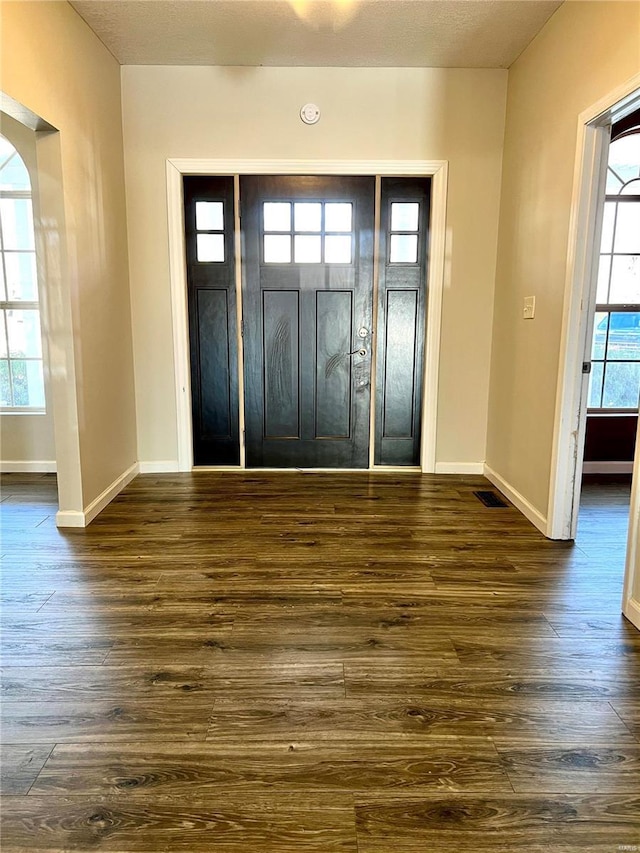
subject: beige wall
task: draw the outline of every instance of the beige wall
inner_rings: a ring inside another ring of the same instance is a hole
[[[573,177],[579,114],[640,71],[640,5],[636,2],[567,2],[560,8],[509,71],[509,80],[495,305],[487,452],[487,463],[545,517],[547,513],[553,432]],[[523,296],[536,295],[536,318],[532,320],[522,320]]]
[[[2,60],[0,82],[1,90],[60,130],[56,140],[43,140],[41,186],[44,182],[48,199],[54,182],[62,195],[64,232],[59,234],[60,259],[65,271],[61,285],[66,288],[73,328],[56,325],[60,317],[53,317],[51,358],[74,387],[77,402],[75,424],[70,407],[66,412],[65,459],[73,455],[76,444],[81,466],[81,501],[85,507],[136,461],[135,401],[132,357],[120,90],[120,69],[116,61],[70,6],[64,2],[6,2],[2,4]],[[48,172],[57,157],[60,174]]]
[[[43,343],[46,413],[33,415],[25,414],[3,414],[0,418],[0,465],[9,462],[46,463],[55,464],[55,451],[54,430],[46,346],[46,338]],[[1,112],[0,114],[0,131],[17,149],[29,172],[35,221],[39,220],[38,189],[38,176],[35,132]],[[39,273],[41,271],[41,256],[38,260]]]
[[[448,254],[450,275],[444,297],[437,450],[438,462],[482,462],[485,455],[487,403],[506,82],[507,72],[502,70],[159,67],[125,66],[122,70],[126,176],[140,460],[150,462],[177,460],[176,423],[168,253],[165,162],[169,158],[412,159],[446,159],[451,164],[448,209]],[[298,115],[301,104],[311,101],[320,105],[323,115],[317,126],[303,126]]]

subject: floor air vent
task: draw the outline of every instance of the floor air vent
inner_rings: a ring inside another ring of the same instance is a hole
[[[486,491],[474,491],[473,493],[485,506],[493,508],[505,508],[509,506],[496,492],[488,490]]]

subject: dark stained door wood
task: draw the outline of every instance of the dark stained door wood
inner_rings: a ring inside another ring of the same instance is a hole
[[[375,180],[368,177],[308,177],[254,176],[241,178],[241,201],[244,269],[243,294],[245,382],[246,456],[247,467],[368,467],[371,354],[373,243]]]
[[[375,461],[377,465],[418,465],[420,461],[422,386],[424,351],[424,334],[430,198],[430,178],[381,178],[381,219],[377,333],[376,420]]]
[[[234,261],[234,194],[232,177],[189,176],[184,178],[184,195],[192,397],[194,465],[237,465],[240,461],[235,276]]]

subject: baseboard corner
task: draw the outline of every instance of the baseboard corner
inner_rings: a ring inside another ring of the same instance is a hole
[[[541,513],[516,489],[512,486],[500,475],[485,463],[483,467],[484,475],[536,528],[547,537],[547,518]]]

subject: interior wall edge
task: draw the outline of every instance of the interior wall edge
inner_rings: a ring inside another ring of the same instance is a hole
[[[535,507],[514,487],[503,477],[497,472],[485,463],[483,472],[485,477],[518,509],[540,532],[547,536],[547,517]]]

